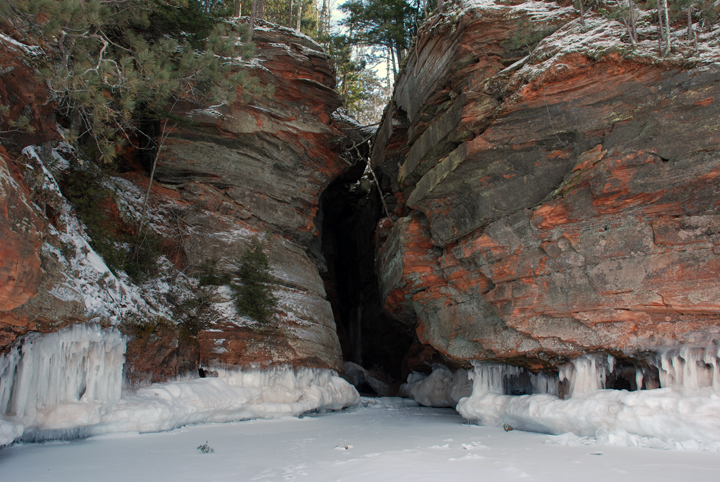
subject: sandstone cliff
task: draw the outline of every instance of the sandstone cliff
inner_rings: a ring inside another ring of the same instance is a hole
[[[404,215],[391,228],[379,226],[378,268],[385,310],[397,320],[414,327],[421,342],[432,346],[451,361],[502,360],[537,368],[551,366],[586,352],[601,351],[642,358],[644,353],[677,343],[702,344],[720,335],[720,236],[720,196],[717,189],[720,163],[720,54],[716,40],[719,31],[703,32],[696,46],[678,39],[671,57],[662,59],[648,22],[636,50],[631,49],[623,26],[590,13],[582,27],[573,10],[547,1],[508,5],[504,2],[479,1],[463,4],[463,9],[434,19],[421,30],[397,85],[374,145],[372,164],[392,176],[394,192],[405,201]]]
[[[258,57],[246,66],[268,94],[243,101],[243,93],[230,105],[199,105],[188,100],[177,104],[173,112],[185,121],[167,126],[168,137],[161,148],[147,213],[153,235],[160,240],[161,255],[155,274],[139,283],[122,272],[111,272],[92,248],[92,239],[61,192],[71,166],[83,164],[82,157],[64,142],[53,148],[49,140],[59,138],[41,83],[36,79],[28,48],[4,36],[0,44],[1,56],[14,59],[0,75],[0,93],[13,112],[32,109],[31,121],[42,138],[23,132],[2,140],[12,152],[0,151],[0,352],[29,331],[51,332],[74,322],[119,326],[129,337],[125,375],[131,384],[158,381],[196,371],[200,368],[288,365],[340,369],[342,358],[332,313],[317,266],[322,266],[317,218],[320,193],[349,165],[340,156],[345,137],[342,118],[332,115],[340,105],[331,60],[313,40],[288,29],[260,22],[254,34]],[[272,322],[263,324],[239,314],[232,300],[232,290],[226,285],[204,287],[200,302],[198,278],[209,265],[216,275],[236,273],[242,256],[255,239],[261,242],[277,282],[272,289],[279,302]],[[101,206],[116,232],[131,230],[140,219],[152,158],[130,149],[126,155],[131,169],[104,178],[103,185],[114,193],[111,202]]]

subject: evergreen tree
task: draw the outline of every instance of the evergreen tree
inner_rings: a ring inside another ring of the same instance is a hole
[[[298,21],[300,21],[300,32],[315,38],[318,34],[318,27],[319,13],[315,0],[263,0],[263,16],[258,15],[258,18],[294,29],[298,29]],[[253,0],[246,0],[241,6],[239,13],[245,16],[251,16]],[[289,14],[292,7],[292,20]]]
[[[336,65],[337,89],[343,100],[343,104],[349,114],[363,124],[372,124],[378,121],[390,96],[389,90],[373,69],[368,68],[378,61],[376,57],[367,53],[361,54],[362,50],[354,47],[346,35],[330,35],[320,39]]]
[[[277,305],[278,300],[273,296],[270,285],[275,279],[269,272],[269,264],[261,243],[255,239],[251,247],[243,256],[241,260],[241,267],[238,274],[242,284],[236,287],[236,305],[240,313],[261,322],[267,322],[271,320],[274,310]]]
[[[387,50],[391,58],[392,68],[395,74],[403,62],[412,39],[416,31],[420,10],[420,2],[412,4],[406,0],[350,0],[339,7],[348,15],[342,23],[350,30],[350,39],[353,44],[367,46],[381,47]]]
[[[230,4],[192,0],[17,0],[0,3],[0,21],[10,26],[18,40],[43,47],[46,55],[41,72],[60,110],[82,143],[101,160],[106,163],[113,160],[118,145],[131,136],[132,131],[138,132],[139,121],[166,118],[171,105],[180,98],[209,99],[220,102],[232,100],[238,83],[252,90],[254,83],[236,60],[248,59],[252,54],[252,45],[236,41],[247,34],[241,26],[225,21],[213,13],[218,11],[231,13]]]

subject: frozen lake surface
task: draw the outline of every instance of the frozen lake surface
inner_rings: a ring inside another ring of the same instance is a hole
[[[552,481],[717,481],[720,473],[720,453],[693,451],[648,449],[597,445],[566,446],[546,443],[551,436],[466,424],[455,410],[406,406],[401,400],[384,400],[342,412],[294,418],[192,426],[168,432],[143,434],[111,434],[83,440],[37,444],[18,444],[0,451],[0,478],[4,481],[101,481],[105,482],[152,481],[392,481]],[[196,447],[207,442],[215,453],[203,454]]]

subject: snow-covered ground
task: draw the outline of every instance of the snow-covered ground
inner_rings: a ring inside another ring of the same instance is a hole
[[[144,434],[116,434],[63,443],[19,444],[0,451],[0,471],[2,480],[63,481],[225,481],[414,481],[577,481],[717,481],[720,465],[720,454],[700,451],[674,451],[590,445],[564,446],[558,437],[466,424],[454,410],[411,406],[414,402],[395,399],[364,400],[360,407],[343,412],[298,418],[249,421],[229,424],[192,426],[168,432]],[[215,452],[203,455],[196,447],[206,443]]]

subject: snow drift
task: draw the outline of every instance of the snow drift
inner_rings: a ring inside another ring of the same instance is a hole
[[[495,364],[477,363],[471,376],[473,380],[473,394],[459,401],[457,410],[466,418],[488,425],[508,424],[516,429],[553,434],[573,434],[557,442],[566,444],[599,443],[669,448],[673,447],[712,450],[720,450],[720,376],[717,346],[705,348],[684,348],[665,352],[654,360],[658,370],[661,388],[635,391],[604,389],[606,376],[614,370],[613,357],[584,356],[561,368],[557,380],[545,375],[533,375],[532,394],[514,396],[508,394],[508,378],[524,370],[520,368]],[[569,399],[558,398],[560,383],[569,382]],[[638,386],[642,386],[643,371],[637,370]]]
[[[276,418],[323,410],[338,410],[359,402],[359,393],[332,370],[284,367],[245,370],[213,369],[218,377],[182,380],[156,384],[134,391],[122,391],[125,339],[116,328],[103,329],[97,326],[75,325],[56,333],[28,335],[23,343],[0,357],[0,447],[20,438],[31,441],[86,436],[122,431],[145,432],[168,430],[192,423],[225,422],[257,418]]]

